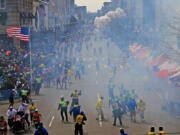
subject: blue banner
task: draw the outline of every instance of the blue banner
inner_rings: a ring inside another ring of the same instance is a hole
[[[10,95],[12,91],[13,90],[0,90],[0,100],[8,100]],[[19,98],[19,93],[17,93],[17,96],[16,94],[15,98]]]

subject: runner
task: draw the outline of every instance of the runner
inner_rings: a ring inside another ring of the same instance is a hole
[[[68,83],[71,83],[71,81],[73,74],[74,74],[72,69],[68,69],[68,74],[67,72],[68,78]]]
[[[113,126],[116,126],[116,121],[118,118],[119,121],[121,127],[122,125],[122,119],[121,121],[122,117],[122,112],[120,107],[120,103],[119,105],[118,101],[114,101],[112,105],[112,110],[113,108],[112,114],[113,112],[114,121]]]
[[[81,74],[78,66],[75,71],[75,77],[76,81],[78,78],[80,81],[81,77]]]
[[[137,109],[140,115],[141,120],[143,123],[144,119],[144,112],[146,108],[146,103],[141,99],[140,99],[137,105]]]
[[[78,105],[78,103],[75,103],[73,107],[72,106],[70,110],[70,114],[71,116],[73,112],[73,118],[75,122],[77,115],[81,114],[80,113],[81,107],[82,106]]]
[[[75,103],[79,104],[79,96],[81,96],[81,91],[75,90],[74,89],[74,93],[73,91],[70,96],[72,99],[71,107],[72,105],[73,107]]]
[[[104,120],[104,116],[103,109],[104,105],[103,101],[103,97],[102,97],[98,98],[98,99],[96,103],[96,107],[97,113],[98,115],[97,120]]]
[[[128,108],[130,112],[131,121],[137,122],[136,121],[136,111],[137,105],[135,99],[133,99],[131,98],[128,103]]]
[[[60,85],[60,89],[64,88],[63,87],[62,81],[63,75],[61,74],[59,74],[56,79],[56,88],[58,89]]]
[[[14,105],[14,100],[15,96],[17,93],[17,91],[16,90],[12,90],[9,97],[9,107]]]
[[[85,125],[85,121],[87,121],[87,118],[85,114],[83,113],[85,112],[82,112],[78,115],[77,115],[75,123],[75,135],[78,135],[78,133],[81,135],[83,135],[83,125]]]
[[[64,74],[62,78],[62,89],[65,88],[63,89],[67,89],[67,83],[68,79],[67,74]]]
[[[108,89],[109,98],[114,98],[114,92],[115,86],[112,82],[112,80],[109,80]]]

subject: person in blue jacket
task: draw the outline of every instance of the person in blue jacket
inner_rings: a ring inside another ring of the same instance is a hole
[[[80,104],[79,106],[78,103],[75,103],[74,106],[71,107],[70,111],[70,115],[74,114],[73,115],[74,122],[76,119],[77,115],[79,115],[81,110]]]
[[[136,121],[136,112],[137,104],[135,100],[136,99],[130,98],[129,102],[128,103],[128,108],[130,112],[131,121],[137,122]]]
[[[43,123],[40,123],[37,129],[34,134],[35,135],[48,135],[48,133],[47,129],[43,127]]]
[[[125,133],[124,129],[120,129],[120,135],[127,135],[129,134]]]

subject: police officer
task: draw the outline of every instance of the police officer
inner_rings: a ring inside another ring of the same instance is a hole
[[[22,100],[23,103],[29,103],[28,97],[29,93],[29,90],[26,88],[25,88],[21,90],[20,93]]]
[[[81,91],[75,90],[75,91],[71,93],[71,95],[72,101],[71,106],[74,106],[75,103],[79,104],[79,96],[81,95]]]
[[[66,121],[67,123],[68,121],[68,117],[67,110],[69,103],[69,101],[65,101],[64,96],[61,96],[61,99],[59,103],[58,110],[60,110],[62,120],[64,123],[64,115],[65,113]]]
[[[87,120],[86,114],[85,116],[84,112],[82,112],[78,115],[77,115],[75,123],[75,135],[78,135],[78,133],[81,135],[83,135],[83,125],[85,125],[85,121]]]

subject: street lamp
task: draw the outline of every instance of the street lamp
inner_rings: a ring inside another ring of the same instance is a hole
[[[180,48],[180,34],[178,34],[177,37],[177,46],[179,50]]]

